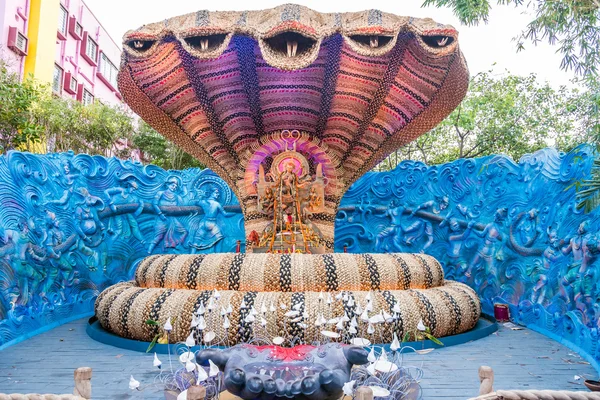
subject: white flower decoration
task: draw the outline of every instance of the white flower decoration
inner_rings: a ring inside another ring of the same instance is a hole
[[[169,316],[163,327],[164,330],[168,332],[170,332],[174,329],[173,328],[171,324],[171,317]]]
[[[154,356],[153,366],[159,368],[160,370],[162,363],[157,356],[157,354],[155,351]]]
[[[139,388],[140,384],[140,382],[136,380],[135,380],[133,376],[130,376],[129,387],[131,390],[135,390]]]
[[[353,389],[355,384],[355,380],[351,380],[353,381],[346,382],[343,386],[343,393],[347,396],[352,396],[354,391]]]

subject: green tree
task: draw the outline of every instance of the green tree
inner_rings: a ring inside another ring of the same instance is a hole
[[[579,82],[586,89],[579,95],[571,98],[568,104],[569,109],[577,115],[580,128],[576,134],[568,137],[561,138],[561,142],[564,149],[568,150],[580,143],[589,143],[595,145],[598,152],[600,153],[600,82],[597,77],[589,78]],[[591,176],[587,179],[577,182],[573,184],[577,190],[578,208],[589,212],[597,208],[600,204],[600,158],[596,157],[591,172]]]
[[[557,143],[563,147],[573,147],[576,141],[569,137],[583,137],[581,131],[586,129],[580,122],[585,112],[589,91],[582,92],[564,87],[555,90],[546,83],[541,85],[534,74],[523,77],[509,74],[496,78],[489,71],[472,77],[468,93],[460,105],[443,121],[431,131],[405,146],[380,164],[379,169],[387,169],[394,168],[399,160],[406,159],[418,160],[430,164],[444,163],[460,158],[468,158],[500,153],[508,155],[517,160],[523,155]]]
[[[573,69],[577,74],[588,75],[596,75],[600,57],[600,33],[599,16],[600,0],[530,0],[525,4],[534,11],[535,17],[523,30],[517,39],[517,50],[523,50],[526,42],[536,44],[542,41],[546,41],[552,45],[558,45],[558,50],[563,56],[561,68],[567,70]],[[482,21],[487,23],[492,0],[425,0],[423,6],[451,7],[454,13],[464,25],[475,25]],[[495,0],[498,5],[514,5],[519,6],[524,4],[525,0]]]
[[[39,144],[42,139],[42,128],[34,122],[32,118],[32,110],[33,106],[39,99],[43,89],[32,79],[27,79],[21,83],[18,76],[8,70],[6,63],[0,60],[0,152],[15,149],[30,150],[35,144]]]
[[[83,105],[79,102],[50,95],[46,95],[35,105],[34,118],[37,123],[43,127],[48,144],[48,151],[61,152],[71,150],[77,153],[82,153],[106,155],[110,153],[122,158],[127,158],[130,154],[131,148],[120,149],[115,146],[116,142],[123,139],[132,139],[135,129],[134,120],[131,114],[120,107],[114,106],[109,106],[97,101],[89,105]]]
[[[564,135],[557,138],[557,146],[563,150],[567,151],[582,143],[590,143],[600,147],[600,81],[597,76],[589,76],[584,79],[577,79],[573,82],[577,84],[577,89],[574,89],[572,95],[565,98],[565,104],[567,111],[575,116],[574,118],[577,122],[577,129],[573,130],[569,135]]]
[[[161,167],[167,170],[171,169],[178,170],[189,168],[205,168],[199,161],[176,145],[168,140],[143,121],[141,121],[137,130],[133,138],[133,142],[134,146],[142,151],[146,160],[153,164]]]

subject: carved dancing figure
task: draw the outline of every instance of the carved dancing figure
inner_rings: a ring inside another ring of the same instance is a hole
[[[388,250],[388,246],[383,247],[383,243],[387,240],[391,238],[395,251],[401,251],[404,241],[403,237],[404,229],[402,225],[403,214],[405,210],[405,207],[400,205],[396,206],[395,200],[391,200],[384,214],[391,219],[391,224],[378,234],[376,239],[375,248],[377,251]]]
[[[6,230],[3,238],[5,245],[0,248],[0,256],[5,258],[15,273],[17,294],[12,301],[13,307],[17,305],[26,305],[31,301],[36,293],[38,288],[44,277],[41,273],[31,265],[36,262],[43,262],[47,259],[42,255],[37,254],[36,250],[30,236],[30,228],[25,220],[18,221],[17,230]]]
[[[447,225],[452,218],[459,220],[465,220],[468,222],[476,218],[476,214],[472,212],[468,207],[462,204],[458,203],[455,208],[449,211],[441,222],[440,221],[439,227],[441,228]]]
[[[448,267],[454,268],[455,276],[464,272],[467,268],[467,264],[463,257],[461,252],[463,244],[470,234],[475,221],[470,221],[465,230],[461,233],[461,227],[459,221],[455,218],[451,218],[447,221],[449,229],[448,246],[446,254],[448,258]],[[443,222],[448,220],[445,219]]]
[[[433,227],[431,222],[421,218],[419,219],[406,228],[404,229],[405,243],[410,246],[419,241],[424,235],[427,239],[422,247],[420,252],[423,252],[433,244]],[[437,197],[436,195],[436,201],[431,200],[421,204],[414,209],[411,213],[411,216],[416,216],[419,211],[431,208],[434,215],[440,214],[448,208],[449,200],[447,196]]]
[[[593,317],[593,301],[592,292],[594,284],[595,268],[591,267],[592,261],[594,257],[593,252],[598,246],[592,239],[589,234],[589,221],[583,221],[578,228],[577,235],[571,238],[568,245],[561,250],[564,255],[572,254],[572,263],[568,266],[566,274],[564,275],[559,287],[563,298],[570,304],[578,304],[583,303],[583,308],[585,308],[586,316]]]
[[[129,213],[113,216],[109,222],[108,232],[113,233],[118,237],[126,239],[132,236],[143,244],[147,243],[141,232],[136,218],[143,212],[144,206],[144,202],[139,199],[134,193],[138,188],[136,181],[128,181],[124,187],[117,187],[108,189],[104,192],[109,201],[109,207],[113,212],[117,212],[117,205],[130,204],[136,204],[137,208],[133,213]]]
[[[57,293],[63,302],[67,301],[64,289],[71,286],[76,273],[69,260],[62,257],[62,252],[58,250],[65,241],[64,234],[59,225],[59,222],[54,213],[46,209],[44,218],[39,222],[40,226],[36,228],[42,231],[42,239],[41,243],[44,249],[47,259],[45,265],[47,268],[46,276],[41,288],[40,295],[42,299],[46,300],[50,307],[53,308],[53,303],[48,297],[53,287],[56,285]]]
[[[183,204],[182,198],[177,193],[180,183],[178,177],[171,177],[166,181],[167,189],[156,194],[153,204],[153,207],[158,216],[155,223],[155,229],[154,238],[148,249],[149,255],[164,238],[164,248],[175,248],[180,244],[184,242],[188,233],[184,226],[180,223],[176,217],[169,216],[165,216],[160,207],[166,206],[175,207]]]
[[[433,213],[437,215],[441,213],[448,208],[449,204],[449,198],[446,196],[436,196],[435,201],[431,200],[421,204],[412,211],[411,215],[415,215],[418,211],[426,209],[431,208]],[[437,201],[437,208],[435,207]]]
[[[479,247],[465,274],[468,278],[472,277],[474,267],[476,274],[483,269],[487,278],[491,274],[494,278],[498,278],[494,257],[499,258],[496,247],[497,242],[503,243],[504,236],[501,232],[507,216],[507,208],[500,208],[495,211],[494,221],[486,225],[483,231],[479,233],[475,228],[474,233],[481,238],[483,238],[483,242]],[[482,260],[484,264],[483,268],[481,267]]]
[[[532,303],[543,304],[546,299],[550,297],[548,291],[552,289],[552,287],[556,286],[556,278],[560,272],[561,260],[565,258],[560,247],[562,242],[559,240],[557,230],[551,227],[547,227],[547,237],[548,245],[544,250],[542,256],[542,265],[543,269],[538,278],[536,285],[532,288],[531,299]]]
[[[104,207],[104,203],[99,197],[91,195],[86,188],[80,188],[76,193],[83,197],[83,201],[76,203],[75,216],[75,229],[79,237],[77,243],[77,247],[80,252],[88,257],[87,263],[90,271],[96,271],[98,264],[102,264],[103,270],[106,271],[107,265],[107,252],[103,250],[103,245],[105,225],[100,221],[96,207],[100,205],[102,210]],[[97,251],[91,249],[101,246]]]
[[[519,237],[521,242],[524,247],[531,247],[535,241],[542,232],[542,230],[539,226],[539,220],[538,216],[539,212],[536,208],[533,208],[526,213],[526,218],[521,218],[524,216],[519,215],[518,219],[520,219],[516,227],[516,232]]]
[[[59,185],[65,187],[63,193],[59,199],[47,201],[46,204],[56,205],[60,206],[64,206],[68,204],[72,196],[75,191],[75,184],[80,176],[79,172],[73,165],[70,160],[62,160],[61,165],[63,169],[63,174],[55,174],[54,178],[58,181]]]
[[[208,198],[204,198],[206,192],[201,192],[201,196],[197,203],[204,211],[204,215],[195,233],[189,243],[193,255],[198,250],[203,250],[213,247],[214,252],[221,252],[221,247],[223,235],[217,221],[219,213],[225,217],[230,217],[234,214],[226,212],[218,200],[220,195],[219,189],[215,187],[208,195]]]

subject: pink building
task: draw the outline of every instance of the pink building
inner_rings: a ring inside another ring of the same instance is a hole
[[[22,78],[31,74],[39,81],[50,85],[54,94],[89,104],[97,100],[108,105],[118,105],[128,109],[123,103],[117,88],[116,80],[121,54],[121,47],[108,34],[83,0],[0,0],[0,57],[7,63],[8,67]],[[113,149],[107,150],[108,156],[130,145],[125,139],[115,144]],[[140,160],[139,150],[135,150],[132,158]]]
[[[55,94],[72,98],[87,104],[97,99],[106,104],[122,104],[121,97],[117,90],[116,77],[120,60],[121,50],[119,44],[111,38],[83,0],[0,0],[0,54],[13,70],[23,77],[31,73],[40,81],[50,83]]]

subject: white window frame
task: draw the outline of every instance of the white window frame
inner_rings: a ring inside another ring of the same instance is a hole
[[[60,3],[59,15],[58,24],[58,28],[59,32],[65,36],[65,38],[68,33],[69,27],[69,17],[68,10],[61,4]],[[61,16],[64,15],[64,20],[61,21]],[[63,26],[61,26],[61,22],[63,22]]]
[[[92,40],[91,35],[88,34],[87,41],[85,49],[86,49],[86,55],[95,62],[97,62],[98,53],[99,49],[97,42],[93,39]],[[92,56],[90,53],[90,51],[93,48],[95,50]]]
[[[102,75],[112,86],[116,91],[117,85],[117,79],[118,69],[111,61],[106,54],[102,52],[100,55],[99,66],[99,70]]]
[[[70,77],[69,88],[72,91],[76,93],[77,92],[77,88],[78,82],[73,73]],[[73,88],[73,84],[74,82],[74,86]]]
[[[52,89],[53,93],[60,94],[58,95],[62,94],[64,79],[64,69],[57,64],[55,62],[53,76]],[[61,73],[60,74],[60,77],[57,83],[57,72]]]
[[[81,38],[83,35],[83,26],[77,21],[75,21],[75,23],[74,32]]]
[[[94,103],[94,96],[89,90],[84,87],[83,89],[82,96],[82,104],[86,106]]]

